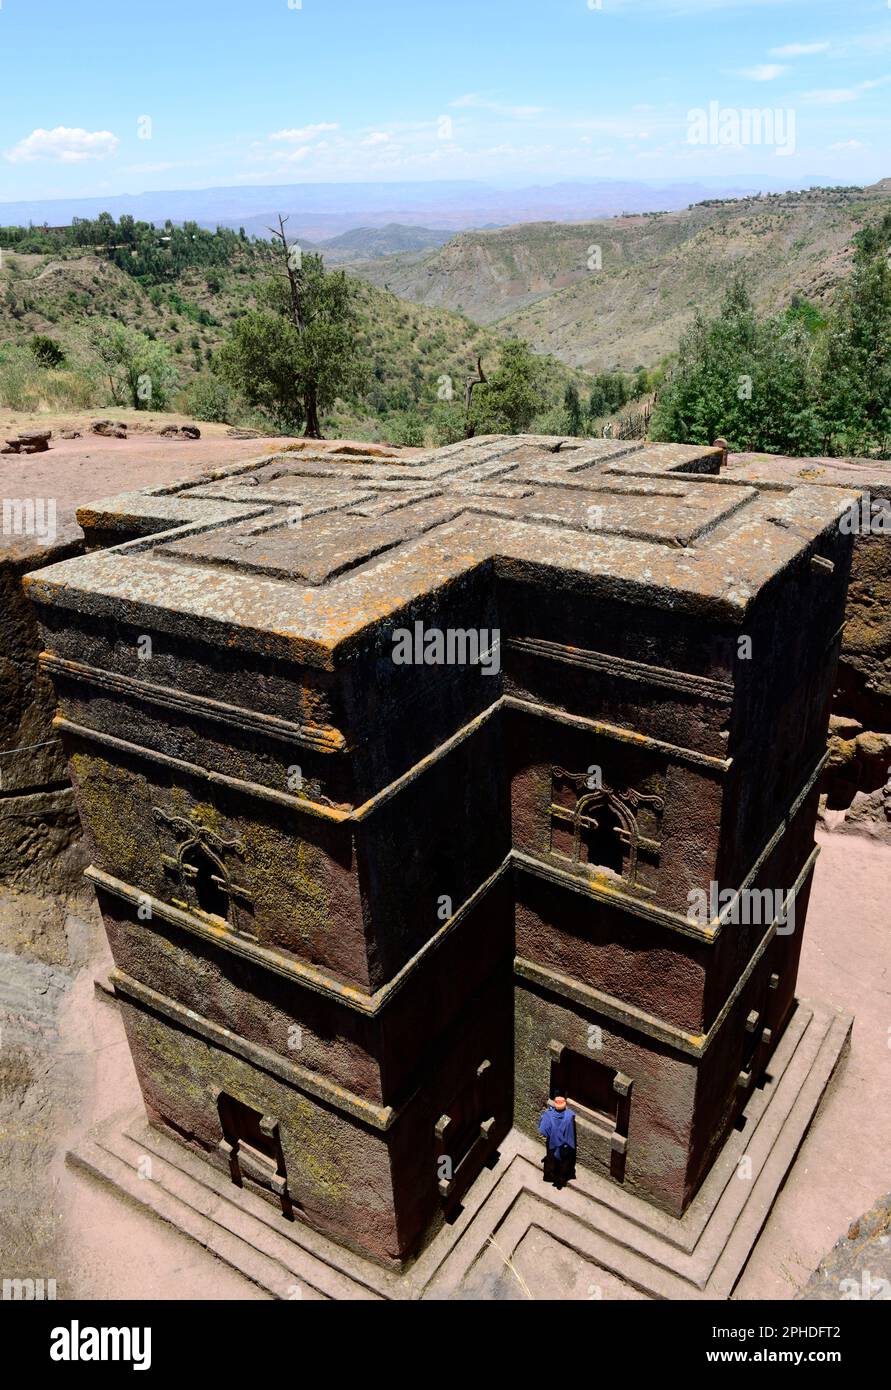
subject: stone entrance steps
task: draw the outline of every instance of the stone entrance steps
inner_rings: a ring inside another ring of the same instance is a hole
[[[647,1296],[672,1299],[727,1299],[736,1284],[848,1042],[853,1019],[830,1009],[800,1003],[772,1060],[769,1081],[749,1100],[743,1128],[730,1136],[691,1206],[681,1220],[667,1215],[602,1177],[580,1170],[578,1179],[560,1193],[542,1183],[539,1148],[524,1136],[510,1135],[515,1154],[497,1188],[429,1285],[425,1297],[435,1296],[459,1279],[478,1287],[491,1286],[499,1266],[506,1268],[529,1230],[538,1229],[592,1266],[592,1271],[606,1271]],[[740,1168],[743,1157],[751,1166]]]
[[[848,1041],[853,1020],[830,1009],[800,1002],[772,1059],[769,1079],[749,1100],[742,1129],[731,1134],[692,1205],[681,1219],[669,1216],[605,1178],[580,1170],[578,1180],[559,1193],[542,1183],[539,1146],[515,1130],[508,1135],[492,1168],[485,1169],[469,1190],[456,1222],[440,1230],[418,1260],[401,1274],[386,1270],[299,1222],[285,1222],[274,1207],[252,1193],[236,1187],[198,1155],[148,1124],[141,1110],[110,1119],[68,1156],[71,1164],[105,1182],[195,1240],[278,1299],[403,1299],[464,1297],[512,1283],[515,1255],[528,1233],[539,1232],[591,1270],[590,1287],[598,1287],[598,1271],[611,1288],[619,1281],[643,1296],[675,1299],[728,1298],[742,1271]],[[535,1285],[523,1281],[523,1297],[535,1296]],[[740,1176],[742,1158],[750,1159],[750,1176]]]

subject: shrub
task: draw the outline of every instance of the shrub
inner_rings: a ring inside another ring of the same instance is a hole
[[[230,423],[234,414],[233,396],[227,384],[218,377],[207,372],[196,378],[190,385],[185,393],[185,407],[187,413],[202,421]]]
[[[53,339],[45,335],[35,334],[29,342],[29,348],[35,360],[39,366],[47,368],[59,367],[66,361],[66,354],[60,345]]]

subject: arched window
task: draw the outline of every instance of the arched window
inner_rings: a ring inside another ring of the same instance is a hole
[[[622,877],[624,871],[629,842],[629,830],[618,811],[602,793],[593,793],[578,802],[575,814],[575,832],[578,848],[575,858],[578,863],[587,865],[593,869],[610,872]]]
[[[153,807],[155,822],[169,831],[173,839],[175,853],[161,853],[161,862],[175,885],[171,894],[171,901],[180,908],[219,918],[235,930],[252,937],[257,937],[253,925],[253,898],[248,889],[234,880],[222,856],[235,855],[244,858],[245,846],[239,839],[222,837],[195,818],[189,819],[174,815],[159,807]]]
[[[631,790],[619,794],[606,785],[590,790],[587,774],[572,774],[554,768],[550,812],[550,852],[581,867],[621,878],[645,893],[655,891],[654,877],[661,845],[659,841],[641,833],[636,812],[641,806],[655,829],[664,804],[661,797]]]
[[[202,845],[195,843],[183,855],[182,866],[184,874],[190,882],[196,905],[202,912],[219,917],[225,921],[229,920],[231,900],[227,876],[223,867]]]

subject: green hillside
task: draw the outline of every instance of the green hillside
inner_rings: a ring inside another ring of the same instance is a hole
[[[214,356],[238,317],[255,307],[257,285],[272,272],[271,246],[228,234],[209,264],[169,264],[167,259],[137,276],[122,268],[131,253],[118,244],[88,248],[63,246],[54,253],[15,249],[15,244],[35,245],[34,237],[18,239],[0,230],[0,404],[17,411],[59,407],[98,409],[113,405],[91,341],[98,325],[111,319],[137,330],[168,349],[178,374],[170,405],[189,412],[203,397],[199,388],[211,380]],[[361,320],[360,340],[368,370],[368,389],[361,399],[341,403],[324,423],[325,431],[379,440],[393,436],[393,418],[409,412],[425,419],[435,407],[444,376],[450,378],[457,398],[479,355],[493,368],[505,334],[481,327],[459,314],[435,307],[406,303],[387,291],[356,280]],[[542,373],[555,406],[571,381],[584,393],[589,385],[585,376],[555,360],[542,360]],[[36,336],[53,339],[65,358],[58,366],[37,364],[31,347]],[[241,413],[228,423],[260,423]]]
[[[460,309],[476,321],[526,339],[539,352],[553,353],[569,364],[590,371],[650,369],[674,351],[697,310],[713,314],[734,275],[742,275],[759,312],[776,313],[798,296],[826,304],[849,271],[852,238],[866,221],[878,218],[891,204],[891,179],[869,188],[827,189],[698,204],[682,212],[622,217],[575,224],[539,223],[461,234],[437,251],[365,261],[354,272],[411,300],[451,310]],[[600,269],[592,249],[599,248]]]

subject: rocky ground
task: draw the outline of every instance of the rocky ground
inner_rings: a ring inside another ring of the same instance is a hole
[[[13,413],[0,409],[0,441],[33,429],[52,430],[48,451],[33,455],[0,455],[0,493],[5,496],[55,499],[58,540],[80,536],[74,516],[77,505],[121,492],[186,479],[213,465],[222,466],[270,453],[295,441],[289,438],[259,437],[247,440],[229,435],[227,425],[199,422],[199,440],[160,434],[161,429],[196,423],[185,416],[132,411],[53,414]],[[92,433],[91,422],[106,416],[127,426],[125,439]]]
[[[886,1194],[866,1213],[855,1221],[822,1262],[800,1296],[804,1299],[818,1301],[834,1301],[843,1298],[854,1301],[871,1300],[891,1301],[891,1194]]]

